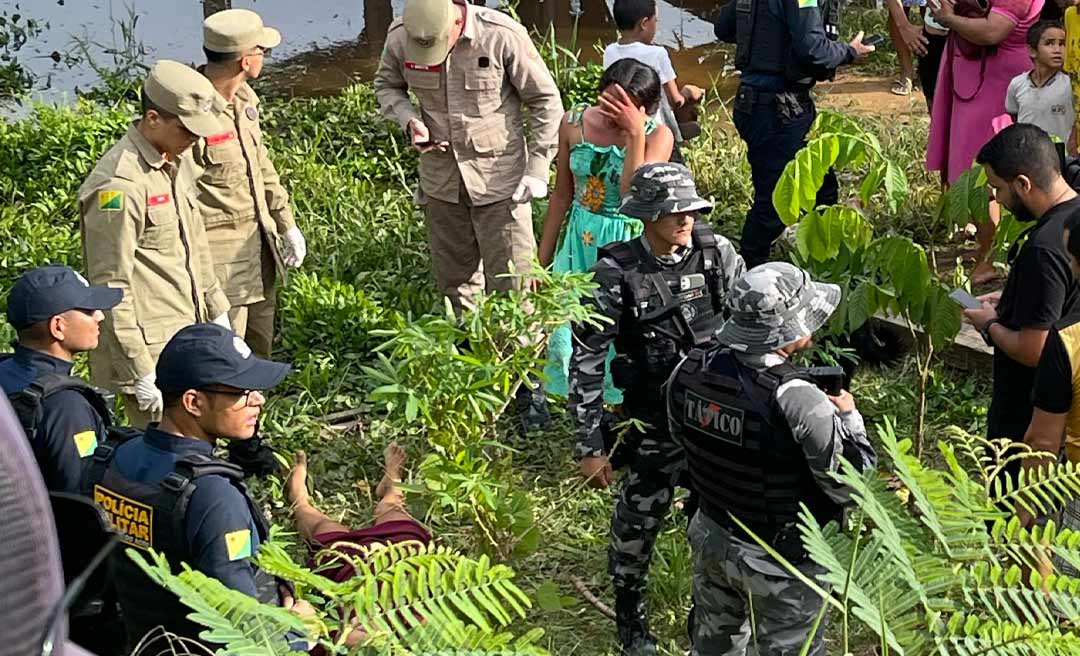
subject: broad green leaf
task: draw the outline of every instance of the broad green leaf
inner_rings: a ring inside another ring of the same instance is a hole
[[[797,162],[793,160],[786,165],[782,175],[774,189],[772,200],[773,204],[779,215],[786,225],[792,225],[798,220],[800,211],[799,199],[796,188],[797,182]]]
[[[870,300],[870,287],[865,281],[859,283],[855,288],[848,292],[847,297],[847,307],[848,329],[852,331],[856,330],[869,320],[873,314],[873,310]]]
[[[897,213],[908,196],[908,183],[906,175],[902,167],[892,160],[885,160],[885,170],[884,181],[887,197],[887,203],[889,211],[893,213]]]
[[[561,597],[558,585],[554,581],[546,580],[535,590],[535,598],[538,606],[541,610],[549,612],[557,611],[562,609]]]

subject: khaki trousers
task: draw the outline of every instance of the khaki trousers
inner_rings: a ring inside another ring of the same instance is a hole
[[[532,221],[531,204],[517,204],[509,199],[482,206],[473,206],[466,190],[461,188],[458,204],[427,197],[424,206],[433,268],[440,294],[450,299],[456,313],[461,314],[462,310],[472,307],[475,296],[481,291],[506,291],[520,287],[520,279],[500,276],[510,270],[509,263],[513,263],[514,271],[520,273],[529,272],[536,250]]]
[[[262,281],[264,300],[244,305],[234,305],[228,313],[232,330],[246,342],[256,356],[265,359],[270,359],[274,337],[277,287],[274,258],[264,245],[262,256]]]

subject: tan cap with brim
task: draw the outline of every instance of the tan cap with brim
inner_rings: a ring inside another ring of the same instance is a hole
[[[432,66],[440,64],[446,60],[450,50],[450,36],[459,12],[452,0],[406,0],[403,15],[403,22],[407,35],[405,46],[405,56],[407,61],[424,66]]]
[[[263,20],[256,12],[244,9],[230,9],[217,12],[206,18],[203,24],[204,46],[207,50],[218,53],[237,53],[257,47],[268,49],[276,47],[281,43],[281,33],[276,29],[264,26]]]
[[[163,110],[176,115],[188,130],[200,137],[207,137],[221,132],[221,125],[213,110],[216,91],[208,79],[193,69],[176,61],[166,60],[159,60],[152,68],[143,85],[143,91],[151,102]]]

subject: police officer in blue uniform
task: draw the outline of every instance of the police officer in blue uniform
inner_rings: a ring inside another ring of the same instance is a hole
[[[19,335],[14,354],[0,356],[0,386],[11,402],[29,439],[47,489],[60,492],[78,492],[84,465],[99,444],[105,443],[111,420],[107,405],[101,394],[84,381],[71,375],[75,354],[92,350],[98,346],[100,322],[104,319],[103,311],[118,305],[122,296],[121,290],[91,285],[75,271],[65,266],[43,266],[27,272],[13,284],[7,303],[7,319]]]
[[[806,136],[817,114],[810,92],[816,81],[830,79],[838,67],[862,58],[874,50],[874,46],[863,44],[861,32],[848,44],[838,42],[840,0],[733,0],[724,6],[715,25],[715,34],[719,40],[736,44],[735,64],[741,75],[741,83],[735,99],[734,123],[742,139],[746,142],[754,189],[754,199],[745,221],[740,243],[747,270],[768,260],[772,243],[783,231],[784,225],[773,206],[772,193],[785,167],[805,144]],[[830,171],[818,196],[818,204],[834,204],[839,196],[836,176]]]
[[[267,533],[267,520],[247,493],[241,468],[214,456],[217,440],[238,441],[253,437],[268,389],[277,385],[289,371],[290,365],[258,359],[240,336],[216,324],[197,324],[181,329],[163,349],[156,367],[156,382],[165,403],[161,423],[151,424],[143,435],[116,447],[99,447],[88,471],[84,490],[105,510],[127,545],[163,552],[175,570],[181,561],[236,590],[270,603],[279,602],[275,582],[250,561]],[[177,635],[194,638],[200,630],[184,618],[189,612],[172,594],[155,585],[126,556],[115,559],[117,587],[131,645],[159,624]]]

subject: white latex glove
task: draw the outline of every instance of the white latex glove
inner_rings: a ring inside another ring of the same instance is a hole
[[[228,313],[223,313],[223,314],[213,319],[212,322],[213,323],[223,327],[228,330],[232,331],[231,323],[228,316]]]
[[[305,239],[299,228],[294,226],[285,232],[284,236],[285,244],[284,263],[288,266],[294,268],[300,267],[306,256],[307,248]]]
[[[535,199],[541,199],[546,197],[548,193],[548,185],[546,181],[537,178],[529,175],[523,176],[512,197],[513,202],[521,204],[527,203]]]
[[[140,410],[154,414],[162,413],[163,408],[163,400],[161,392],[155,384],[156,379],[156,375],[152,373],[135,380],[135,396]]]

